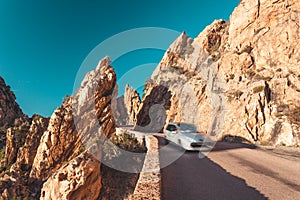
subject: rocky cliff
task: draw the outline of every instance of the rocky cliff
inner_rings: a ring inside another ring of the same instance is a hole
[[[3,171],[0,180],[1,184],[0,188],[1,198],[8,199],[16,198],[67,199],[97,199],[101,191],[100,160],[102,156],[101,146],[106,139],[115,131],[115,122],[112,116],[111,103],[113,96],[113,92],[116,82],[116,76],[112,67],[110,67],[110,59],[107,57],[100,61],[96,69],[88,73],[85,77],[78,91],[71,97],[67,96],[62,105],[56,109],[50,119],[35,115],[31,119],[25,120],[17,120],[20,128],[9,128],[7,131],[7,141]]]
[[[15,119],[19,118],[23,116],[23,113],[19,106],[16,102],[16,98],[13,92],[11,91],[9,85],[8,87],[2,77],[0,77],[0,127],[6,126],[12,126],[15,120]]]
[[[283,1],[273,0],[242,0],[232,14],[229,21],[217,20],[210,25],[194,39],[190,38],[184,33],[171,45],[151,77],[156,85],[163,85],[172,93],[171,104],[166,110],[167,121],[184,121],[197,124],[200,131],[215,135],[219,140],[228,135],[239,136],[253,143],[296,146],[300,144],[300,75],[299,71],[300,61],[300,49],[298,45],[300,41],[300,2],[296,0]],[[152,92],[156,87],[149,87],[143,102],[144,107],[155,103],[153,99],[160,94]],[[145,120],[145,115],[138,115],[137,124],[141,124]],[[162,96],[165,90],[163,89],[160,92]],[[146,99],[151,99],[147,104]]]
[[[9,132],[9,137],[12,137],[12,132],[16,131],[20,133],[25,131],[26,133],[26,126],[28,127],[28,117],[25,115],[23,113],[19,106],[16,102],[16,98],[14,94],[10,89],[10,86],[7,85],[2,77],[0,77],[0,149],[3,153],[5,151],[4,146],[5,148],[6,140],[6,133],[8,128],[12,128]],[[21,127],[23,123],[24,127]]]
[[[112,103],[113,111],[115,120],[116,120],[117,125],[121,126],[124,125],[133,125],[136,123],[137,115],[139,111],[141,100],[138,92],[133,88],[130,85],[126,84],[125,89],[124,95],[121,96],[115,99]]]

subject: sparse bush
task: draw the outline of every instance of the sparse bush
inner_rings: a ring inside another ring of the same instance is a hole
[[[124,132],[120,135],[114,135],[110,138],[111,142],[118,146],[119,147],[125,150],[137,153],[141,153],[146,151],[146,148],[138,142],[139,141],[128,132]]]

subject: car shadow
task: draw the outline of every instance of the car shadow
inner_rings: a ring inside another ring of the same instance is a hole
[[[220,142],[217,142],[214,144],[212,149],[206,150],[201,151],[203,152],[216,151],[223,151],[227,150],[243,148],[254,149],[259,148],[255,145],[249,143],[251,142],[246,143],[246,142],[241,140],[237,141],[226,141],[224,140]],[[155,135],[157,136],[155,136],[158,140],[160,148],[168,144],[169,143],[164,137]],[[198,153],[198,151],[185,151],[188,153]],[[181,148],[181,147],[174,144],[176,148]]]
[[[178,158],[161,169],[162,185],[162,199],[170,199],[174,200],[179,199],[187,199],[191,200],[206,199],[213,199],[238,200],[267,199],[264,195],[254,188],[247,185],[245,180],[228,173],[227,171],[207,157],[203,157],[199,158],[199,152],[184,152],[179,148],[172,144],[164,147],[164,138],[157,137],[161,148],[160,151],[160,162],[162,163],[173,156],[178,156]],[[221,146],[215,147],[219,150],[224,150],[231,149],[226,145],[221,144]],[[244,146],[237,145],[232,148],[244,148]]]

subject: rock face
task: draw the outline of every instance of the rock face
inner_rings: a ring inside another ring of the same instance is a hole
[[[166,118],[165,110],[167,110],[170,108],[171,102],[170,100],[172,95],[171,94],[167,87],[160,85],[155,86],[153,85],[151,89],[146,94],[138,114],[137,117],[138,120],[136,124],[134,129],[138,131],[147,132],[159,132],[163,129]]]
[[[116,99],[117,100],[111,104],[113,104],[114,116],[118,125],[134,125],[136,122],[137,116],[141,102],[141,100],[138,92],[133,88],[127,84],[125,88],[125,90],[124,95],[123,95]]]
[[[63,166],[50,177],[44,184],[41,193],[41,200],[58,199],[86,199],[97,200],[99,196],[100,192],[101,185],[100,162],[94,157],[90,154],[85,152],[73,159],[67,164]]]
[[[85,77],[78,91],[71,97],[67,96],[62,105],[56,109],[50,119],[35,115],[30,119],[26,120],[20,119],[15,121],[15,126],[7,130],[7,141],[5,159],[5,165],[12,165],[10,168],[6,167],[7,171],[0,178],[1,183],[0,190],[1,197],[5,199],[19,198],[48,199],[98,199],[101,189],[101,181],[100,160],[102,156],[101,146],[106,139],[115,131],[115,123],[112,115],[111,102],[116,81],[116,76],[112,67],[110,67],[110,59],[107,57],[100,61],[96,69],[88,73]]]
[[[34,159],[37,153],[37,149],[40,142],[41,137],[46,130],[48,126],[49,122],[49,118],[44,118],[41,116],[37,115],[33,115],[31,124],[26,136],[25,141],[23,146],[19,149],[16,162],[15,163],[12,167],[12,171],[13,170],[20,173],[23,172],[23,173],[30,172]],[[27,176],[30,174],[26,174]]]
[[[112,98],[112,94],[116,83],[116,76],[112,67],[109,66],[110,62],[109,58],[103,58],[95,70],[88,73],[84,79],[79,89],[75,95],[67,99],[62,106],[57,109],[51,117],[49,127],[42,137],[32,168],[30,175],[31,179],[42,181],[48,180],[43,188],[43,192],[53,184],[53,190],[59,193],[45,193],[44,197],[47,199],[49,197],[55,199],[53,195],[59,195],[64,193],[64,199],[69,199],[73,196],[82,197],[87,194],[90,186],[99,193],[94,192],[95,196],[99,195],[101,188],[101,184],[89,185],[95,179],[89,180],[85,180],[86,178],[90,179],[98,176],[99,183],[101,179],[99,163],[96,165],[92,161],[96,159],[101,160],[101,150],[99,149],[98,142],[103,143],[105,139],[115,132],[115,124],[112,115],[110,103]],[[70,188],[67,183],[55,188],[61,177],[61,173],[64,173],[69,184],[73,183],[78,177],[73,174],[78,172],[82,173],[84,179],[76,186]],[[80,157],[85,148],[89,150],[84,157]],[[61,168],[64,162],[70,163],[68,166]],[[95,171],[91,170],[91,166],[95,168]],[[72,163],[78,163],[73,165]],[[60,196],[54,196],[57,198]]]
[[[20,125],[20,121],[25,121],[29,118],[25,115],[24,115],[18,104],[16,102],[16,98],[14,94],[6,84],[2,77],[0,77],[0,149],[3,149],[6,143],[6,133],[8,128],[12,127],[16,127]],[[9,133],[12,138],[12,134],[13,130],[11,129]]]
[[[166,109],[167,121],[184,121],[197,124],[199,131],[208,132],[220,139],[228,135],[239,136],[253,143],[294,146],[300,145],[300,75],[299,71],[300,61],[300,49],[297,45],[300,41],[300,2],[296,0],[286,1],[250,0],[242,0],[231,16],[229,22],[218,20],[214,22],[194,39],[188,38],[184,32],[170,47],[152,76],[155,84],[167,87],[172,94],[170,108]],[[150,94],[153,87],[149,87],[146,94]],[[158,94],[154,94],[144,98],[152,98]],[[144,120],[138,117],[138,123]],[[193,113],[192,117],[187,114]],[[164,89],[160,93],[165,93]]]
[[[125,105],[124,99],[124,95],[121,96],[117,98],[113,101],[112,102],[112,106],[114,118],[117,126],[122,126],[130,124],[130,120],[128,115],[126,106]]]
[[[7,126],[11,126],[14,122],[14,120],[23,116],[23,113],[18,104],[15,102],[16,98],[13,92],[11,92],[10,87],[6,85],[6,84],[2,77],[0,77],[0,127]]]
[[[11,165],[16,161],[19,148],[23,146],[25,141],[26,135],[29,129],[30,125],[30,121],[27,117],[25,118],[20,118],[17,120],[15,120],[16,122],[13,127],[7,129],[6,142],[5,155],[4,162],[3,166]]]
[[[129,123],[130,124],[134,124],[136,121],[136,119],[139,108],[141,102],[140,97],[137,91],[133,88],[127,84],[125,88],[124,99],[125,106],[130,120]]]
[[[31,179],[41,180],[43,181],[45,180],[62,165],[63,162],[66,162],[73,158],[79,154],[78,149],[80,148],[81,144],[73,122],[72,107],[72,101],[70,97],[54,112],[50,119],[49,125],[46,132],[42,135],[32,167],[30,175]]]

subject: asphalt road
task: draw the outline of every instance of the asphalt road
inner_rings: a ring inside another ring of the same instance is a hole
[[[280,151],[276,152],[273,150],[267,150],[247,145],[222,143],[218,143],[212,151],[202,159],[197,152],[185,152],[179,147],[174,144],[165,146],[165,142],[163,138],[158,137],[160,146],[160,158],[161,166],[165,166],[170,158],[179,158],[161,170],[162,180],[162,200],[198,200],[202,199],[207,200],[213,199],[230,200],[248,200],[264,199],[287,200],[291,199],[300,200],[300,159],[299,154],[288,153]]]

